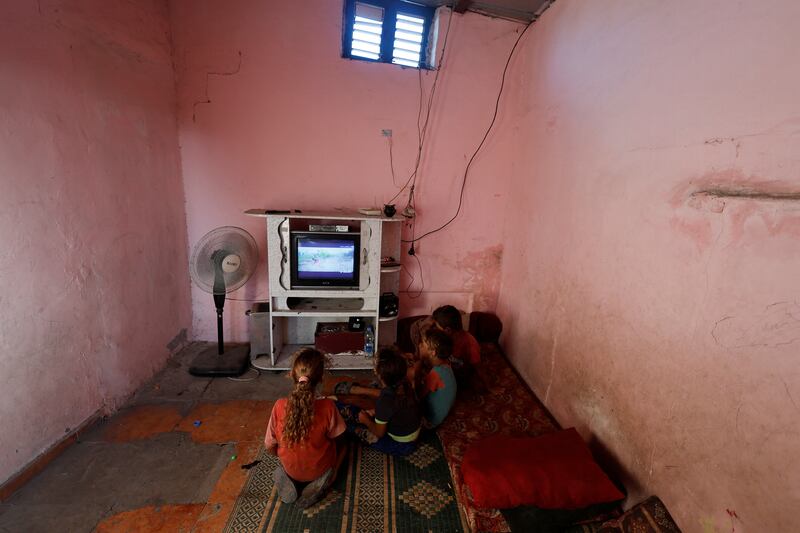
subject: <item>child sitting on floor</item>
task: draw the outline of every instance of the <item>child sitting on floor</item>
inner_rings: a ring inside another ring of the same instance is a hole
[[[401,354],[392,348],[383,348],[379,350],[375,371],[382,387],[378,390],[351,384],[349,394],[356,394],[361,392],[374,397],[374,393],[379,392],[374,410],[363,410],[351,405],[336,403],[347,422],[348,432],[354,434],[364,443],[381,452],[394,455],[407,455],[414,450],[420,430],[421,421],[418,403],[412,387],[406,378],[407,364]]]
[[[480,362],[480,346],[476,339],[467,331],[463,329],[461,314],[453,305],[446,305],[438,308],[432,314],[433,321],[435,326],[440,329],[451,335],[453,342],[453,359],[476,368]]]
[[[480,373],[480,345],[470,332],[463,330],[460,310],[451,305],[443,305],[434,310],[432,316],[419,320],[412,324],[409,332],[413,343],[416,348],[416,358],[419,358],[419,347],[426,331],[430,329],[439,329],[451,335],[453,342],[453,351],[451,359],[451,364],[460,389],[465,390],[469,389],[479,392],[485,391],[486,387]]]
[[[455,400],[457,389],[456,380],[449,361],[453,347],[452,338],[442,330],[432,328],[425,332],[420,347],[421,360],[414,368],[415,381],[419,395],[423,399],[425,419],[429,428],[435,428],[446,418]]]
[[[480,345],[471,333],[463,329],[460,311],[449,304],[438,308],[432,313],[433,326],[450,334],[453,341],[453,352],[451,361],[456,379],[460,388],[482,391],[486,388],[480,374]]]
[[[316,388],[322,379],[326,359],[319,351],[306,347],[295,354],[290,375],[295,386],[289,397],[278,399],[272,410],[267,429],[264,443],[267,452],[278,457],[280,462],[273,475],[279,497],[285,503],[295,503],[304,509],[320,500],[333,482],[339,467],[345,456],[346,447],[341,440],[335,441],[345,430],[345,423],[332,400],[316,397]]]

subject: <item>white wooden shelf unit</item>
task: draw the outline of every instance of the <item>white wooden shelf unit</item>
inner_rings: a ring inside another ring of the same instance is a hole
[[[376,347],[395,344],[397,335],[397,316],[381,317],[379,310],[380,295],[389,292],[399,295],[400,265],[381,266],[381,257],[400,258],[402,217],[367,216],[354,212],[315,213],[311,212],[270,213],[254,209],[246,211],[248,215],[265,217],[267,233],[267,259],[270,299],[269,321],[270,327],[270,354],[251,353],[252,365],[262,370],[286,370],[290,368],[292,354],[304,347],[314,347],[314,333],[319,322],[348,322],[350,317],[359,317],[374,328]],[[350,232],[360,232],[360,258],[359,287],[355,289],[293,289],[291,283],[291,232],[308,231],[311,224],[330,225],[347,225]],[[373,359],[366,357],[363,349],[355,353],[331,354],[332,370],[373,369]]]

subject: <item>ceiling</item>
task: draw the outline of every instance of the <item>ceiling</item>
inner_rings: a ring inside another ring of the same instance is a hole
[[[535,20],[554,0],[412,0],[420,3],[435,7],[446,5],[455,5],[455,12],[473,11],[487,15],[527,22]]]

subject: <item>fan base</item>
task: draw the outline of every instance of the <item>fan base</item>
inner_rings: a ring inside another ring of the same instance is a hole
[[[231,344],[226,343],[223,355],[218,354],[218,345],[214,344],[205,349],[196,356],[189,368],[189,373],[195,376],[212,377],[233,377],[242,375],[249,367],[250,359],[249,355],[250,349],[249,345]]]

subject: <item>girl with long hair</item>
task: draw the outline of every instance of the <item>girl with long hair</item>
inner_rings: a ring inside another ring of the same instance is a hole
[[[345,456],[345,446],[339,437],[345,432],[345,423],[332,400],[317,397],[316,388],[322,380],[325,366],[325,356],[315,349],[305,348],[295,354],[290,374],[294,387],[289,397],[279,399],[273,407],[265,437],[266,452],[277,456],[280,462],[273,475],[278,494],[284,503],[295,503],[302,508],[312,505],[321,499],[334,480],[338,468]]]

